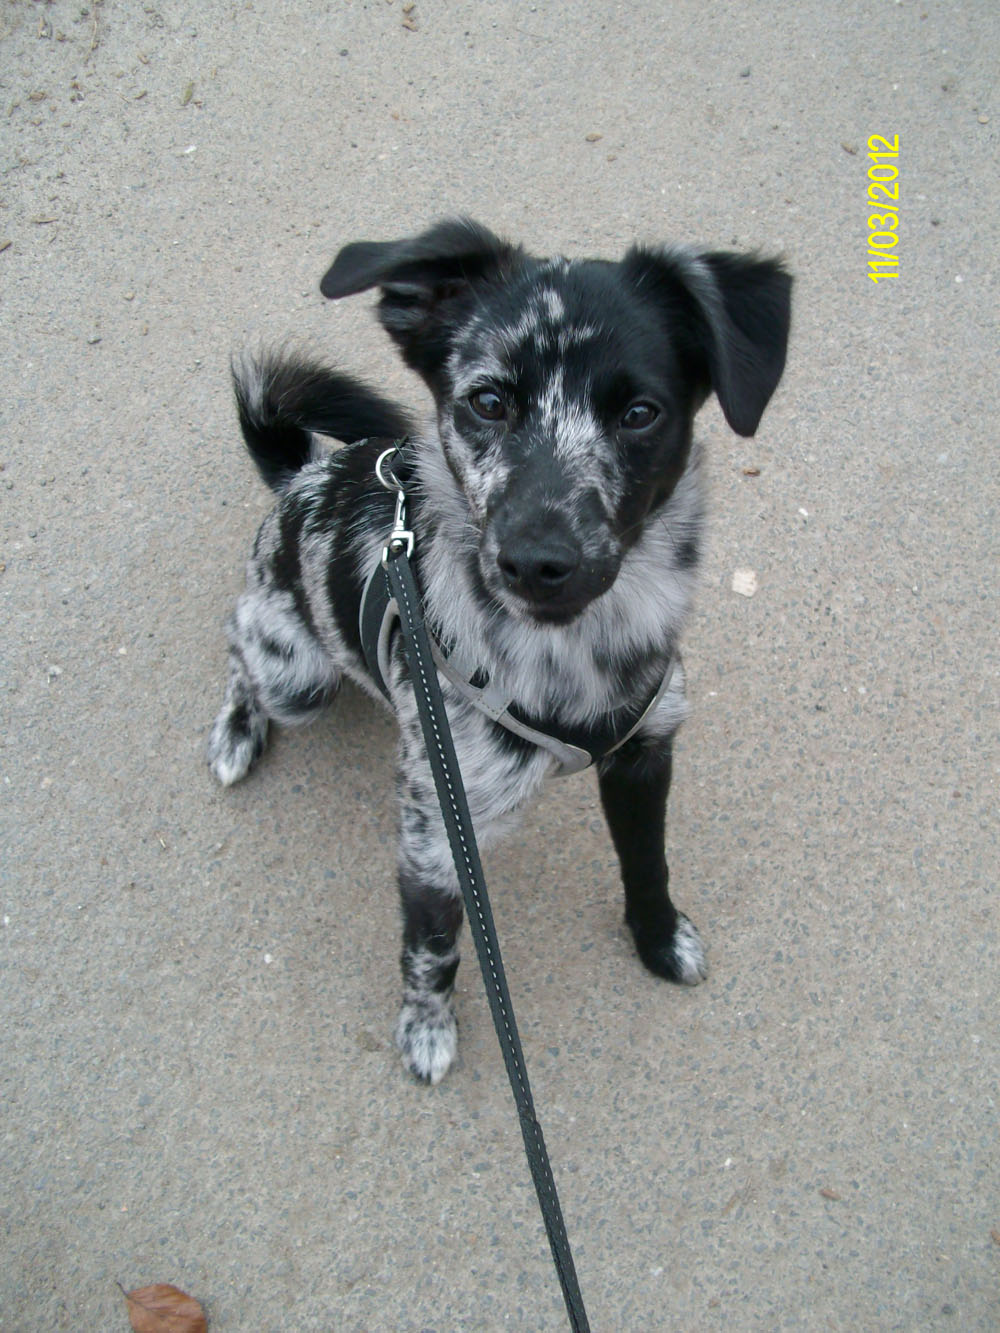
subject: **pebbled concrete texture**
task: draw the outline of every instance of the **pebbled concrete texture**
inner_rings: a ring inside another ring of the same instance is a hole
[[[711,462],[712,522],[703,586],[684,646],[695,712],[682,733],[669,821],[673,889],[709,943],[710,980],[692,992],[667,987],[642,972],[622,926],[616,868],[590,774],[555,785],[486,866],[529,1066],[594,1329],[996,1329],[1000,1316],[997,825],[997,257],[1000,12],[987,3],[695,4],[548,5],[306,0],[302,3],[22,3],[0,10],[3,175],[0,187],[0,595],[2,602],[3,1251],[0,1323],[9,1332],[127,1328],[117,1283],[173,1282],[202,1299],[213,1331],[560,1329],[563,1313],[470,943],[460,975],[461,1064],[437,1090],[409,1083],[390,1044],[398,996],[391,720],[349,689],[312,729],[279,733],[256,776],[227,793],[211,786],[201,749],[224,679],[222,624],[267,497],[239,447],[226,375],[231,352],[264,340],[297,340],[422,405],[362,298],[330,308],[316,282],[341,243],[401,234],[464,210],[540,252],[618,255],[633,238],[783,251],[798,277],[790,368],[755,440],[732,437],[712,404],[700,419]],[[867,139],[900,136],[899,277],[876,285],[867,278]],[[757,573],[753,598],[730,590],[734,569]]]

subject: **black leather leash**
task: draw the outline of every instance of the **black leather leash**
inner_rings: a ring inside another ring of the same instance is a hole
[[[397,494],[394,526],[384,551],[383,564],[389,594],[398,607],[405,656],[410,672],[428,756],[495,1027],[516,1104],[527,1157],[572,1330],[589,1333],[589,1326],[542,1131],[535,1112],[525,1063],[507,985],[472,822],[410,560],[415,537],[406,527],[405,494],[391,475]],[[379,461],[378,478],[387,486],[382,456]]]

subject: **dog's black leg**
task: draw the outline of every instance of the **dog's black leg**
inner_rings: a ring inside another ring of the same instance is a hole
[[[665,821],[672,766],[672,748],[670,739],[649,745],[636,738],[604,760],[598,769],[601,800],[621,866],[626,902],[625,916],[641,959],[649,970],[672,981],[694,985],[707,975],[703,946],[696,928],[672,903],[668,891],[669,874],[665,856]]]

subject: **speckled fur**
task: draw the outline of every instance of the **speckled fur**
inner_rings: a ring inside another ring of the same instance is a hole
[[[700,450],[692,439],[693,415],[713,390],[733,428],[750,435],[781,375],[787,336],[790,280],[777,262],[724,254],[632,249],[621,262],[536,260],[473,223],[458,219],[399,243],[359,243],[342,250],[321,286],[333,298],[379,286],[381,321],[434,394],[434,413],[414,437],[409,520],[417,535],[415,561],[429,627],[463,661],[477,663],[522,712],[544,725],[587,726],[654,689],[672,655],[692,596],[703,517]],[[391,524],[393,498],[374,478],[374,461],[386,442],[408,430],[405,414],[356,381],[293,357],[275,354],[235,367],[237,401],[248,448],[279,501],[260,529],[248,567],[247,586],[230,621],[230,681],[207,747],[212,772],[225,785],[244,777],[264,749],[269,718],[285,724],[306,720],[332,699],[343,673],[378,695],[366,672],[357,626],[361,593]],[[458,886],[421,736],[413,693],[397,641],[388,685],[399,724],[399,885],[403,910],[403,1004],[395,1036],[408,1070],[429,1083],[444,1077],[456,1054],[453,996],[462,912]],[[601,797],[622,868],[628,922],[645,966],[668,979],[693,985],[705,975],[704,950],[695,927],[670,902],[663,833],[673,734],[686,714],[684,672],[678,664],[668,689],[632,739],[597,765]],[[549,753],[503,730],[441,681],[477,835],[485,843],[506,831],[555,767]],[[324,453],[322,436],[348,442],[337,452]]]

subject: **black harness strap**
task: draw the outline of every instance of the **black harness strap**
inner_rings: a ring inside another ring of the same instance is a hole
[[[571,1326],[578,1333],[590,1331],[542,1131],[535,1114],[526,1067],[514,1017],[476,841],[428,635],[421,616],[419,595],[404,543],[389,538],[384,561],[387,597],[397,603],[404,645],[428,755],[494,1023],[517,1108],[526,1153]]]

